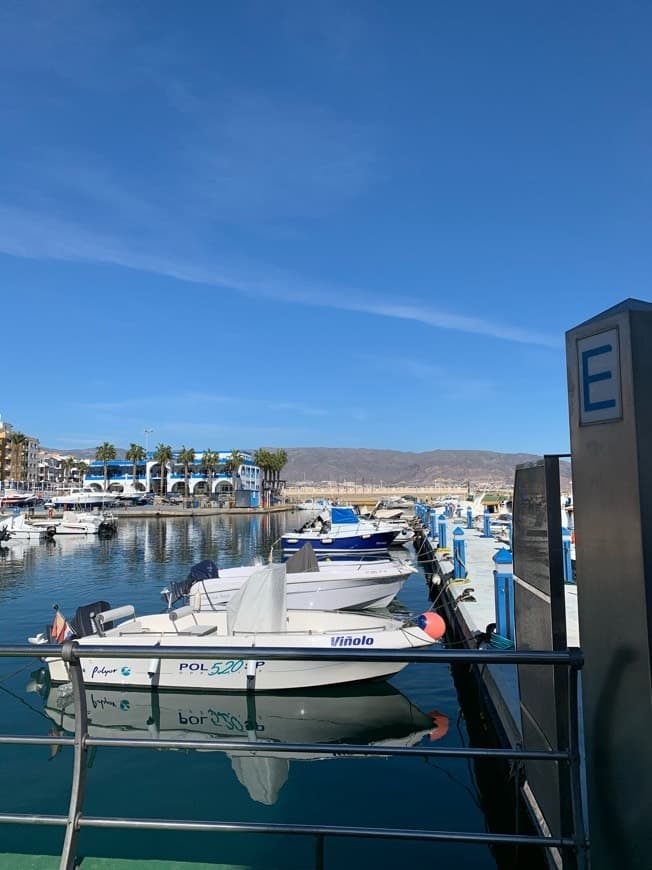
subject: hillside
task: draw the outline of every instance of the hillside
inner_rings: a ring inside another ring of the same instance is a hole
[[[435,450],[421,453],[359,448],[285,448],[288,455],[288,462],[281,475],[289,484],[355,481],[371,484],[443,485],[454,484],[464,485],[468,480],[473,485],[485,486],[496,485],[512,487],[516,465],[539,459],[536,455],[524,453],[504,453],[470,450]],[[562,486],[570,483],[570,464],[562,461]]]
[[[472,486],[512,486],[515,467],[519,464],[536,460],[536,455],[524,453],[503,453],[474,450],[435,450],[421,453],[361,448],[304,447],[300,448],[285,448],[289,461],[280,476],[290,485],[304,483],[309,484],[355,482],[373,485],[465,485],[468,480]],[[44,449],[48,452],[70,455],[89,461],[95,458],[95,449],[60,451]],[[570,464],[562,461],[562,486],[568,486],[570,479]],[[117,458],[124,458],[125,449],[116,448]]]

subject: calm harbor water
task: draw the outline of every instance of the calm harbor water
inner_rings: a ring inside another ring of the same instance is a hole
[[[339,825],[484,831],[488,823],[472,762],[444,759],[260,757],[237,753],[99,748],[92,751],[85,810],[89,815]],[[131,692],[111,689],[87,694],[95,735],[254,739],[321,742],[392,743],[457,746],[468,745],[469,737],[449,667],[411,665],[387,682],[303,694],[258,696],[253,702],[242,695]],[[208,557],[225,567],[269,556],[270,548],[286,528],[295,528],[304,518],[299,513],[234,517],[121,519],[117,536],[111,539],[62,537],[50,545],[25,543],[0,552],[0,635],[5,642],[21,642],[51,621],[54,602],[69,619],[79,605],[102,599],[114,606],[132,603],[140,613],[164,609],[159,593],[167,583],[184,578],[192,564]],[[200,861],[259,870],[314,867],[315,843],[311,837],[163,832],[83,830],[80,845],[81,854]],[[73,750],[23,746],[0,746],[4,786],[0,791],[0,812],[65,814],[67,810]],[[0,733],[63,734],[72,727],[70,696],[47,685],[34,660],[0,659]],[[473,862],[474,868],[514,867],[514,856],[498,854],[483,846],[341,839],[328,839],[324,851],[325,867],[391,867],[434,862],[443,869]],[[62,828],[1,825],[0,852],[58,853],[62,839]],[[416,614],[430,607],[425,579],[421,573],[410,578],[394,606]],[[428,714],[438,710],[437,727]],[[412,549],[397,553],[414,559]]]

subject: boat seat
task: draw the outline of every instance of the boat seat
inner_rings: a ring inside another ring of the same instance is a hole
[[[216,633],[216,626],[197,623],[195,611],[188,605],[169,612],[169,617],[178,635],[183,635],[204,636],[209,634]],[[181,619],[191,615],[194,621],[191,625],[180,628],[176,623]]]

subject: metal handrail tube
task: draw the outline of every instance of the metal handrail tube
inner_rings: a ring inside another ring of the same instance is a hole
[[[285,660],[307,661],[314,660],[346,661],[352,659],[363,661],[486,665],[491,664],[504,664],[523,665],[532,664],[569,666],[576,669],[583,667],[583,655],[581,649],[572,647],[561,651],[499,650],[434,649],[374,650],[346,647],[321,648],[210,646],[194,647],[175,645],[155,648],[156,659],[204,658],[208,655],[218,655],[222,658]],[[135,646],[125,645],[105,646],[101,644],[81,645],[75,640],[65,642],[62,646],[55,644],[30,645],[14,644],[0,644],[0,657],[29,657],[34,658],[57,657],[64,655],[66,646],[71,645],[70,659],[77,661],[86,658],[109,658],[118,656],[122,658],[148,659],[152,658],[152,646]]]
[[[134,819],[85,816],[79,820],[81,827],[119,828],[146,830],[170,830],[280,834],[318,835],[410,840],[451,841],[481,844],[524,845],[551,847],[574,847],[574,839],[566,837],[542,837],[514,834],[494,834],[452,831],[430,831],[421,829],[379,828],[348,826],[333,826],[298,824],[226,822],[212,822],[185,820]]]
[[[129,819],[125,818],[82,816],[78,822],[81,827],[91,827],[107,829],[168,830],[276,834],[295,834],[313,836],[373,837],[386,839],[452,841],[485,845],[490,844],[556,847],[572,847],[575,841],[570,838],[542,837],[514,834],[492,834],[468,832],[427,831],[420,829],[384,828],[295,824],[232,822],[215,822],[188,820]],[[0,814],[0,822],[16,824],[66,825],[66,816],[18,814]]]
[[[86,748],[97,747],[173,749],[194,749],[224,751],[250,751],[254,752],[271,751],[278,754],[291,753],[351,755],[426,757],[434,756],[456,758],[494,758],[545,761],[570,761],[570,752],[562,750],[529,750],[507,749],[383,746],[363,744],[281,743],[270,741],[251,741],[203,740],[151,738],[97,738],[88,736],[83,740]],[[0,735],[0,744],[25,745],[58,745],[75,746],[75,738],[63,736],[42,736]]]
[[[157,658],[165,659],[206,657],[281,660],[385,661],[481,665],[494,664],[544,664],[570,667],[569,710],[570,744],[566,750],[545,751],[523,750],[407,747],[319,744],[279,744],[267,741],[250,742],[148,739],[91,738],[88,733],[88,719],[82,664],[84,658],[151,658],[152,646],[80,645],[75,639],[60,645],[48,644],[38,645],[6,644],[0,646],[0,657],[61,658],[68,665],[75,709],[75,737],[46,737],[0,736],[0,743],[74,745],[74,757],[68,816],[0,813],[0,823],[65,825],[65,833],[59,870],[73,870],[81,827],[165,830],[297,834],[317,837],[317,856],[322,855],[324,836],[434,841],[521,846],[525,845],[551,847],[574,851],[579,856],[579,866],[586,867],[586,845],[583,827],[579,773],[578,718],[578,673],[583,664],[583,653],[575,647],[560,651],[414,649],[406,650],[367,650],[346,648],[202,647],[176,646],[156,649]],[[425,757],[437,755],[453,758],[516,758],[567,762],[571,768],[571,786],[575,837],[560,837],[340,826],[141,819],[84,816],[83,809],[90,746],[153,748],[189,748],[206,750],[287,753],[318,753],[328,755],[404,756]]]

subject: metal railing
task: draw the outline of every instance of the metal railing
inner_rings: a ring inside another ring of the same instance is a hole
[[[84,647],[73,641],[66,641],[62,646],[49,644],[37,647],[18,644],[0,644],[0,657],[62,658],[68,667],[75,709],[74,736],[54,736],[0,735],[0,744],[72,746],[74,754],[70,801],[67,815],[20,813],[0,813],[0,823],[64,826],[65,832],[59,870],[74,870],[79,833],[83,827],[160,830],[228,832],[302,835],[316,838],[315,867],[324,868],[324,840],[329,837],[370,838],[510,846],[531,846],[558,849],[565,867],[588,868],[588,842],[585,834],[580,769],[578,676],[583,664],[582,650],[572,648],[564,651],[424,650],[364,650],[273,648],[256,647],[249,650],[238,647],[198,648],[185,646],[157,647],[156,654],[159,659],[204,658],[212,653],[220,658],[310,661],[345,661],[410,662],[477,666],[505,664],[562,666],[568,668],[568,720],[569,746],[555,750],[494,749],[465,747],[459,748],[346,744],[255,742],[240,741],[144,738],[99,738],[90,736],[84,682],[81,662],[83,658],[112,658],[116,656],[116,647],[97,645]],[[337,755],[496,759],[561,763],[569,765],[571,819],[566,827],[574,833],[568,836],[512,834],[375,827],[157,819],[88,816],[84,812],[89,748],[98,746],[141,748],[262,752]],[[151,649],[137,646],[120,646],[120,658],[151,659]]]

